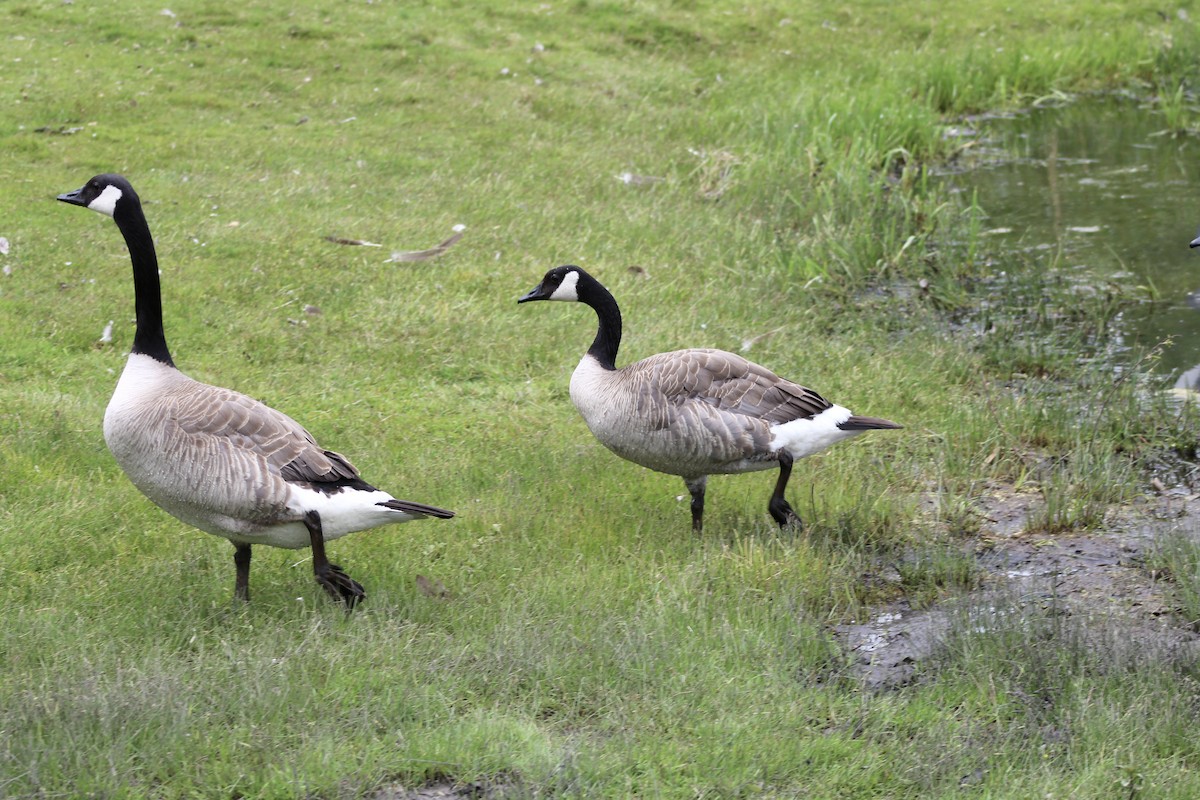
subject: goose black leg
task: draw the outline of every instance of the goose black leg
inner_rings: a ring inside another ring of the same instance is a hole
[[[243,601],[249,601],[248,583],[251,560],[251,545],[234,543],[235,551],[234,558],[236,571],[235,588],[235,599]]]
[[[315,579],[333,598],[346,603],[348,609],[352,609],[358,602],[365,598],[364,588],[351,578],[338,566],[329,562],[325,550],[322,526],[319,513],[315,511],[308,511],[305,516],[304,523],[310,534]]]
[[[793,525],[798,529],[802,528],[802,522],[785,498],[784,493],[792,471],[793,457],[785,450],[780,450],[778,458],[779,462],[779,474],[774,491],[771,496],[768,506],[769,513],[782,529]]]
[[[692,526],[693,532],[699,534],[702,530],[702,521],[704,506],[707,476],[701,476],[695,479],[684,479],[685,484],[691,496],[691,502]]]

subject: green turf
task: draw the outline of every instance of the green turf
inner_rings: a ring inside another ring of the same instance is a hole
[[[1136,290],[1081,304],[978,239],[979,210],[946,195],[924,168],[954,155],[943,129],[959,116],[1086,90],[1189,88],[1200,45],[1187,15],[1148,2],[753,4],[703,2],[278,3],[10,0],[0,5],[0,232],[11,244],[0,280],[0,438],[0,797],[365,797],[388,782],[484,781],[519,797],[1194,797],[1198,792],[1194,669],[1151,656],[1104,661],[1060,630],[1052,652],[1039,644],[1052,619],[1012,625],[994,637],[957,638],[934,677],[893,693],[867,694],[850,679],[827,626],[903,596],[921,605],[976,582],[959,545],[979,528],[970,501],[987,482],[1037,489],[1047,498],[1043,535],[1100,524],[1106,509],[1139,495],[1150,454],[1194,451],[1196,419],[1155,396],[1152,356],[1118,381],[1102,359],[1104,323]],[[367,587],[368,601],[348,617],[314,585],[306,551],[256,551],[250,605],[234,605],[232,549],[157,510],[126,481],[104,447],[100,422],[133,332],[128,256],[112,222],[53,200],[104,170],[125,173],[140,193],[160,251],[167,333],[177,364],[194,377],[247,392],[287,412],[394,495],[456,509],[459,517],[361,533],[330,544],[331,556]],[[704,536],[692,535],[682,482],[621,461],[595,442],[571,405],[566,383],[596,324],[586,307],[514,303],[552,265],[578,262],[615,292],[627,319],[621,361],[694,345],[737,350],[859,412],[904,422],[799,464],[790,491],[807,533],[781,537],[765,512],[773,475],[712,478]],[[1002,268],[1023,275],[982,341],[954,324],[978,307],[977,281]],[[462,224],[464,238],[435,260],[394,262],[392,252],[432,248]],[[900,584],[880,585],[862,577],[904,555]],[[417,575],[445,584],[449,598],[419,592]]]

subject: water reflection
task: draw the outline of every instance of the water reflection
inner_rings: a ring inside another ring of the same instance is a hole
[[[997,245],[1026,253],[1030,259],[1047,265],[1056,259],[1060,269],[1085,272],[1092,281],[1104,281],[1117,276],[1124,285],[1142,283],[1154,286],[1161,301],[1124,312],[1121,322],[1127,343],[1145,348],[1171,338],[1163,357],[1163,369],[1181,372],[1200,363],[1200,250],[1192,253],[1187,246],[1200,224],[1200,184],[1197,180],[1200,141],[1165,134],[1162,115],[1129,99],[1109,97],[1042,109],[980,123],[988,138],[970,170],[949,177],[960,190],[977,193],[979,205],[989,214],[985,227]]]
[[[1176,380],[1173,388],[1194,391],[1200,390],[1200,365],[1196,365],[1182,372]]]

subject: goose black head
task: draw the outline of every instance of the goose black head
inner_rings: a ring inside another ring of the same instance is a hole
[[[91,178],[81,189],[58,195],[57,200],[87,208],[110,217],[115,217],[118,211],[125,208],[132,208],[140,205],[140,200],[130,184],[123,176],[115,174],[101,174]]]
[[[554,268],[547,272],[539,285],[517,300],[518,303],[540,300],[579,301],[579,281],[590,277],[579,267],[571,265],[565,265]]]

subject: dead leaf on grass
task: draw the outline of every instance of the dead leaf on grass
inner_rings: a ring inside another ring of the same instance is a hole
[[[441,581],[436,579],[432,579],[418,573],[415,579],[417,587],[421,593],[429,597],[440,599],[450,599],[451,593]]]

